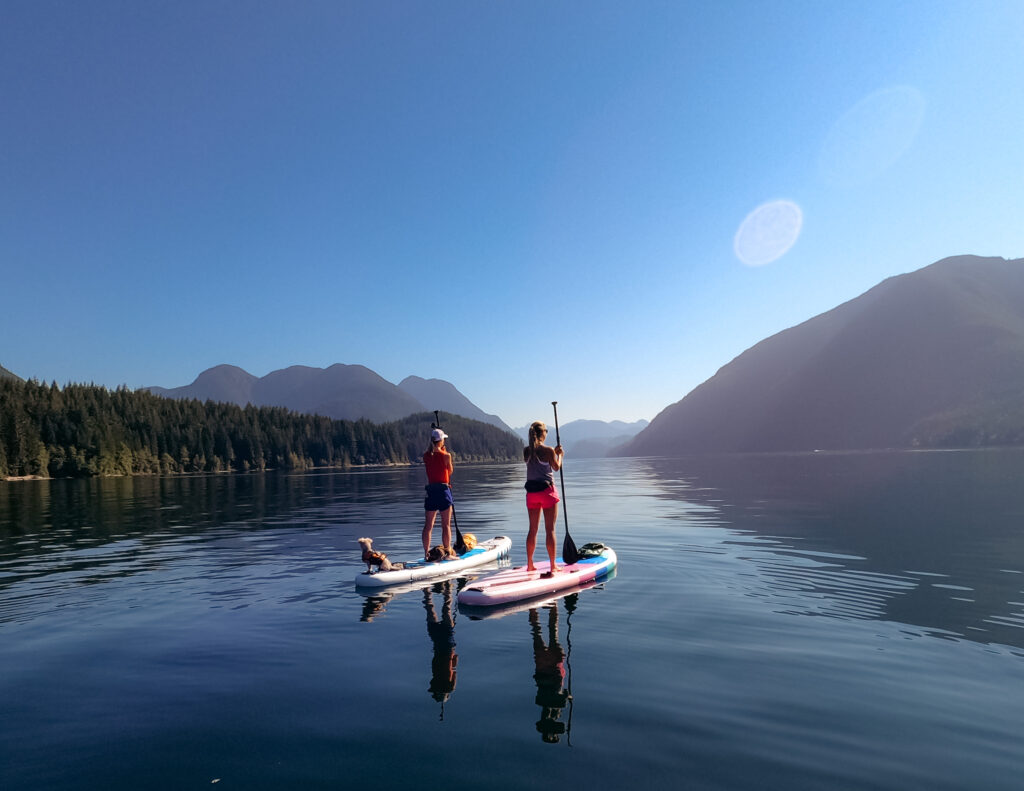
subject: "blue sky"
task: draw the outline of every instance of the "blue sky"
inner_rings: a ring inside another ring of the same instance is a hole
[[[259,376],[289,365],[363,364],[396,383],[409,374],[450,380],[475,403],[514,426],[549,417],[550,401],[558,399],[560,420],[652,418],[752,344],[863,293],[881,280],[957,254],[1024,256],[1024,2],[729,2],[138,2],[1,0],[0,46],[0,364],[24,377],[130,387],[186,385],[205,368],[228,362]]]

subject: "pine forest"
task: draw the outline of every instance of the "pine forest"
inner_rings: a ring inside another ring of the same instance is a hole
[[[102,386],[73,384],[63,386],[0,378],[0,477],[79,477],[261,471],[275,469],[295,470],[418,463],[427,446],[433,413],[420,413],[392,422],[378,425],[365,420],[347,421],[296,413],[280,407],[243,407],[220,403],[169,399],[123,387],[112,391]],[[455,458],[464,461],[507,461],[521,456],[520,439],[491,425],[455,416],[441,415]]]

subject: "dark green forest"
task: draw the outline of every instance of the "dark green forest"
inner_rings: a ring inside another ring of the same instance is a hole
[[[341,420],[296,413],[283,408],[247,406],[163,398],[144,391],[75,384],[63,386],[0,377],[0,478],[25,476],[76,477],[261,471],[271,469],[302,470],[315,468],[418,463],[427,446],[433,413],[422,413],[385,424]],[[441,415],[455,458],[464,461],[506,461],[521,456],[521,440],[493,426],[456,416]]]

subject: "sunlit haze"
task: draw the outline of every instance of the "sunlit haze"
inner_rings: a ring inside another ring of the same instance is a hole
[[[1024,257],[1024,46],[1024,2],[435,2],[157,3],[12,1],[4,4],[0,43],[0,365],[25,378],[131,386],[183,386],[208,367],[228,362],[259,376],[290,365],[363,364],[395,383],[408,375],[447,379],[477,405],[514,426],[550,417],[550,402],[558,399],[560,419],[649,420],[756,342],[857,296],[884,279],[956,254]]]

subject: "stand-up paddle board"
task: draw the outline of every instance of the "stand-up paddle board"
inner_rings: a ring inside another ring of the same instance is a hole
[[[463,604],[459,603],[459,612],[472,620],[483,620],[499,618],[553,605],[561,599],[595,588],[601,588],[617,574],[614,567],[601,578],[563,589],[553,594],[545,594],[539,597],[511,602],[505,604],[482,607]]]
[[[499,605],[543,596],[558,592],[564,589],[579,586],[607,575],[616,565],[617,559],[613,549],[603,546],[599,553],[579,559],[576,564],[560,564],[557,572],[549,574],[549,561],[537,561],[535,570],[529,571],[523,566],[500,571],[482,576],[465,587],[458,595],[459,604],[477,607]]]
[[[480,542],[475,547],[459,557],[435,562],[431,562],[421,558],[405,563],[403,568],[389,571],[369,571],[356,575],[355,586],[364,588],[381,587],[405,583],[442,578],[495,561],[509,553],[512,540],[504,536],[497,537]]]

